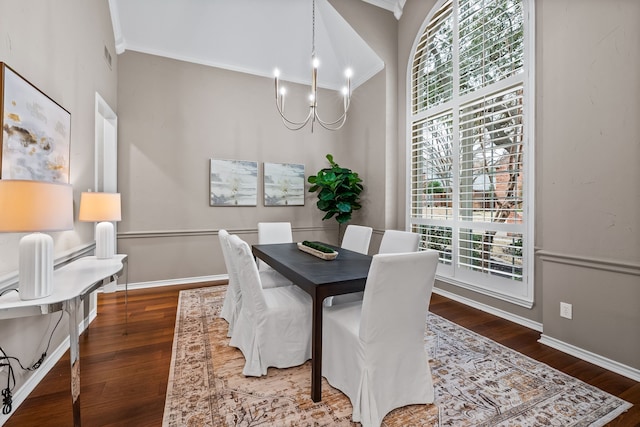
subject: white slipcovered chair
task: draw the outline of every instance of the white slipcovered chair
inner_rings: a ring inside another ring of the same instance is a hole
[[[345,230],[341,244],[341,248],[365,254],[369,253],[368,252],[371,236],[373,231],[371,227],[356,225],[348,225]]]
[[[392,253],[415,252],[418,250],[420,239],[420,235],[416,233],[396,230],[386,230],[383,235],[378,253]]]
[[[230,235],[225,229],[220,229],[218,234],[223,256],[228,275],[228,284],[220,315],[224,319],[229,323],[227,336],[231,338],[234,328],[236,319],[240,310],[241,302],[241,292],[236,270],[235,272],[235,266],[232,262],[232,255],[229,241]]]
[[[355,225],[348,225],[345,231],[341,245],[341,248],[350,250],[364,254],[368,254],[369,245],[373,229],[371,227]],[[330,306],[334,304],[341,304],[362,299],[362,292],[355,292],[357,293],[346,294],[325,298],[325,306]]]
[[[218,233],[225,265],[228,275],[228,282],[227,289],[221,310],[220,317],[226,320],[229,324],[227,336],[232,336],[235,325],[242,303],[242,297],[241,290],[236,262],[236,257],[230,246],[231,235],[225,229],[221,229]],[[260,272],[262,287],[267,288],[292,285],[292,282],[288,280],[274,270]]]
[[[258,244],[264,244],[293,243],[292,230],[290,222],[258,222]],[[258,259],[258,266],[260,271],[269,270],[274,271],[269,265]]]
[[[353,422],[361,422],[364,427],[378,427],[387,413],[396,408],[411,404],[433,403],[434,397],[433,384],[424,342],[425,325],[438,259],[437,251],[374,255],[366,284],[363,300],[323,308],[323,353],[322,374],[332,386],[339,389],[348,396],[353,406]]]
[[[312,311],[312,298],[297,286],[286,286],[264,289],[261,285],[260,275],[248,244],[236,236],[230,236],[230,244],[236,258],[242,297],[242,304],[229,345],[241,350],[245,358],[243,374],[247,376],[261,376],[266,374],[268,367],[284,368],[299,365],[311,358]]]

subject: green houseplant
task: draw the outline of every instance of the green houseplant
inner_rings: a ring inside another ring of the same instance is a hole
[[[317,208],[326,213],[322,220],[326,220],[335,217],[339,225],[346,223],[351,219],[352,212],[361,208],[360,199],[360,194],[363,190],[362,179],[359,178],[358,174],[350,169],[340,167],[334,160],[332,154],[327,154],[326,158],[329,162],[331,167],[322,169],[315,175],[309,176],[307,180],[311,185],[308,192],[318,192]]]

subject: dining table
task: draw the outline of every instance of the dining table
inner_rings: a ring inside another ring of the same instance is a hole
[[[322,359],[322,318],[324,301],[327,297],[356,292],[364,290],[372,258],[371,256],[344,249],[328,244],[315,241],[338,252],[338,256],[331,260],[323,259],[299,249],[297,243],[264,244],[252,245],[252,255],[262,260],[285,277],[310,295],[312,299],[312,339],[311,378],[311,399],[315,402],[321,401]]]

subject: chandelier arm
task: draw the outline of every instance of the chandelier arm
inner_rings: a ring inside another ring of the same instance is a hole
[[[290,130],[295,131],[299,130],[306,126],[307,122],[305,122],[297,126],[292,126],[288,124],[286,120],[283,119],[283,123],[286,128]]]
[[[316,118],[319,123],[324,126],[333,126],[339,123],[339,122],[343,122],[345,121],[347,116],[347,112],[345,111],[339,118],[334,121],[330,122],[327,122],[323,121],[316,113]]]
[[[318,123],[324,128],[331,131],[338,130],[342,128],[346,122],[346,113],[338,120],[330,123],[326,123],[322,121],[319,117],[316,116],[317,120]],[[339,124],[337,123],[340,122]]]
[[[350,104],[350,99],[347,100],[347,105],[342,115],[337,119],[335,121],[329,122],[324,121],[319,117],[317,109],[316,108],[315,115],[315,116],[319,123],[324,127],[329,126],[333,126],[342,121],[343,122],[340,126],[341,128],[346,119],[348,110],[349,110]]]
[[[291,120],[286,117],[278,104],[277,100],[276,102],[276,106],[277,110],[283,121],[287,127],[289,127],[287,124],[291,125],[298,128],[291,130],[297,130],[303,127],[308,123],[312,116],[312,112],[310,109],[309,113],[305,119],[301,122],[296,122]]]

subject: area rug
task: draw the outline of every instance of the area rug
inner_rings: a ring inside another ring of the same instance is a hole
[[[631,404],[437,316],[429,312],[425,330],[425,345],[429,354],[436,395],[434,404],[408,406],[394,410],[383,419],[384,426],[602,426],[629,408]],[[314,403],[310,398],[310,361],[298,367],[283,369],[269,368],[267,375],[259,378],[244,377],[241,372],[245,361],[240,351],[228,346],[227,323],[219,317],[226,286],[181,291],[179,300],[169,380],[164,411],[163,427],[238,426],[357,426],[351,420],[351,406],[347,397],[322,379],[322,402]]]

